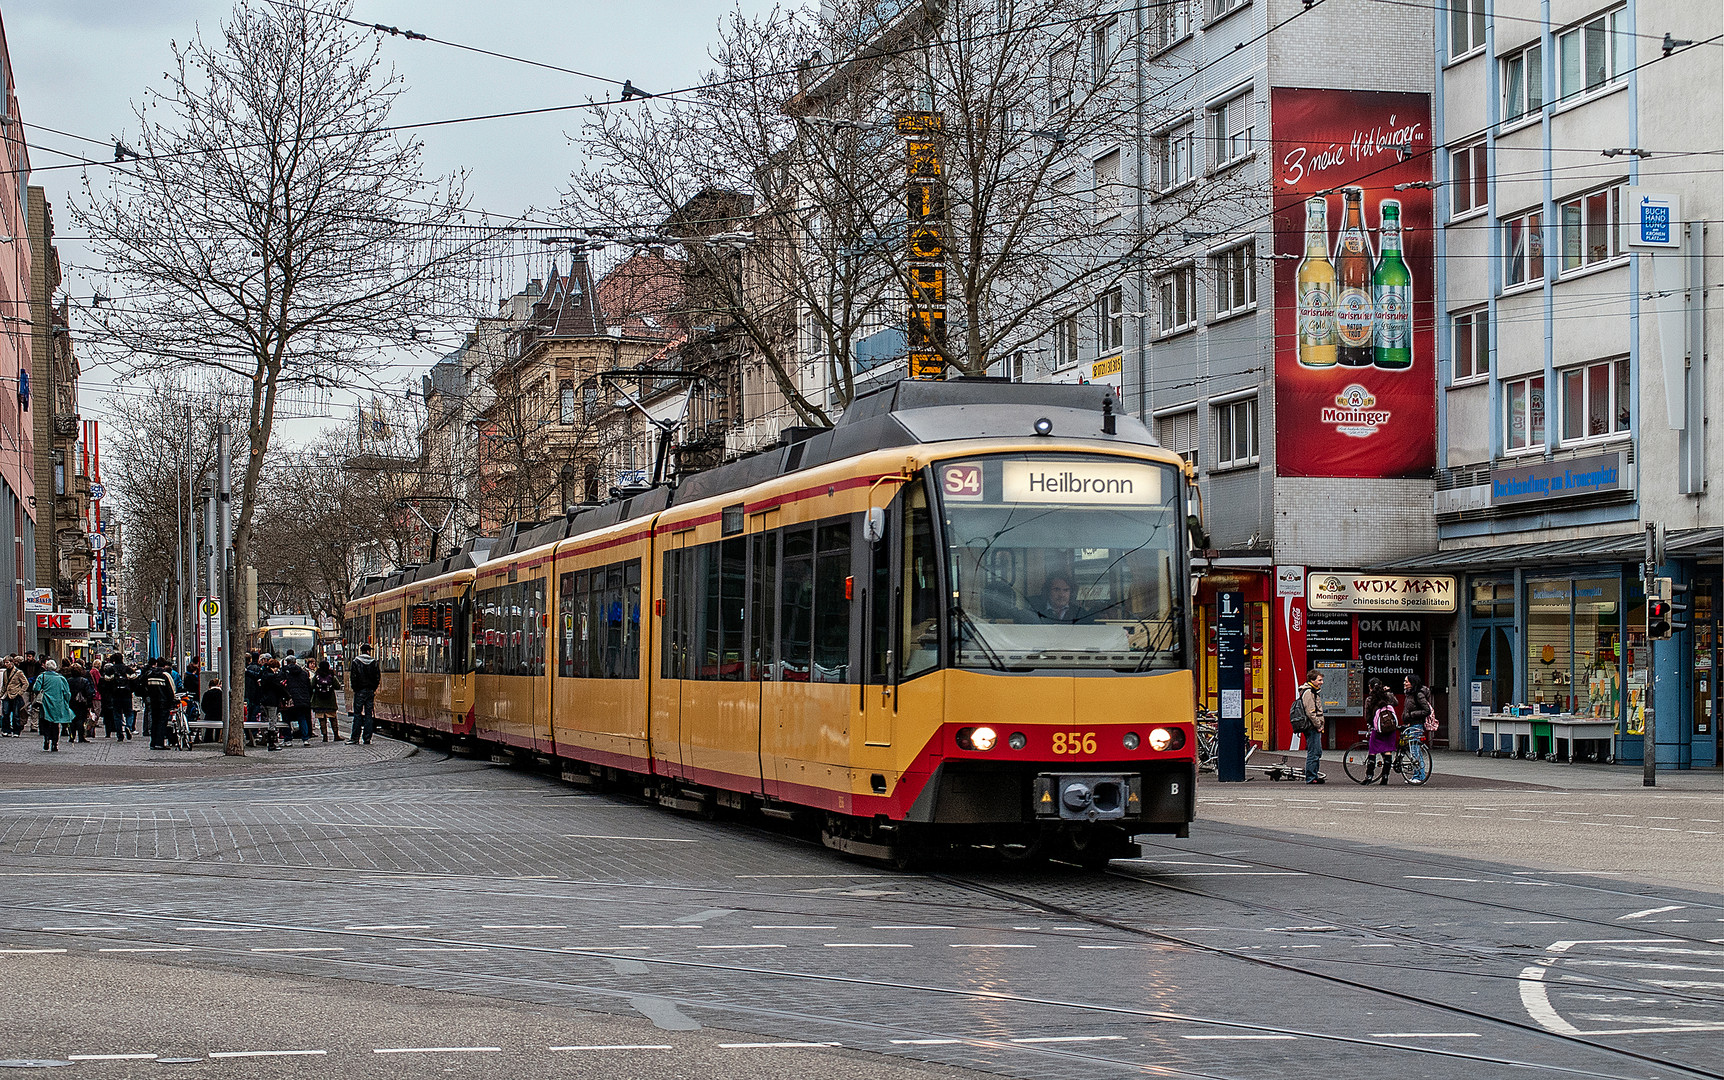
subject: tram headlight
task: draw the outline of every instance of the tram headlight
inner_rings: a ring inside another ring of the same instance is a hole
[[[1152,750],[1161,751],[1178,749],[1184,745],[1186,740],[1183,730],[1178,729],[1158,728],[1152,730],[1148,737],[1149,746]]]
[[[981,727],[959,729],[955,740],[961,749],[980,751],[992,750],[998,739],[997,733],[991,728],[982,725]]]
[[[1023,750],[1027,745],[1027,736],[1022,732],[1013,732],[1008,739],[1008,744],[1011,749],[1016,750]]]
[[[1123,745],[1126,750],[1131,751],[1135,751],[1140,746],[1140,736],[1135,732],[1128,732],[1123,737]]]
[[[1033,429],[1037,435],[1045,437],[1052,434],[1053,426],[1051,419],[1045,417],[1041,417],[1036,420],[1033,425]]]

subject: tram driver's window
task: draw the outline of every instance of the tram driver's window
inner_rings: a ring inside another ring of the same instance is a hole
[[[939,660],[937,557],[926,491],[918,482],[906,493],[902,553],[902,641],[901,679],[908,679],[937,667]]]

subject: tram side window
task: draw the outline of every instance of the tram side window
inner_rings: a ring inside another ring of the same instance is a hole
[[[919,482],[906,493],[903,537],[901,657],[900,661],[901,679],[908,679],[934,669],[939,662],[939,600],[937,582],[938,555],[934,542],[931,516],[925,489]]]
[[[820,525],[818,533],[819,547],[816,563],[814,607],[814,641],[812,679],[817,682],[849,682],[851,626],[850,603],[846,593],[851,571],[851,529],[848,519]]]
[[[774,653],[777,637],[775,624],[777,612],[776,589],[779,535],[776,531],[751,537],[753,562],[749,607],[750,622],[749,661],[747,679],[751,681],[770,679],[774,670]]]
[[[521,585],[523,601],[523,639],[525,646],[521,659],[520,674],[542,677],[546,671],[546,583],[544,578],[536,578]]]
[[[375,622],[377,642],[380,653],[379,661],[381,672],[399,672],[401,668],[401,611],[397,608],[377,612]]]
[[[779,597],[780,659],[779,678],[784,681],[811,681],[811,625],[814,607],[814,531],[808,528],[785,530],[782,541],[783,556]]]
[[[563,647],[558,666],[559,675],[567,677],[638,679],[640,672],[640,621],[641,561],[632,561],[563,575],[561,581],[562,637]]]
[[[686,646],[683,630],[684,622],[683,618],[684,592],[681,572],[682,562],[680,550],[665,552],[662,578],[666,608],[661,624],[661,677],[667,679],[682,679]]]

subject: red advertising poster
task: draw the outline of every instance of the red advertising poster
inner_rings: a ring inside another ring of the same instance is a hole
[[[1435,339],[1430,102],[1427,94],[1274,87],[1271,92],[1276,252],[1275,370],[1277,474],[1286,476],[1388,478],[1430,475],[1435,465]]]

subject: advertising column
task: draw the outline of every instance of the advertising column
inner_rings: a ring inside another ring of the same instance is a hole
[[[1296,298],[1275,310],[1276,471],[1281,476],[1379,478],[1430,476],[1435,464],[1435,331],[1429,95],[1274,87],[1271,92],[1275,188],[1276,296]]]

